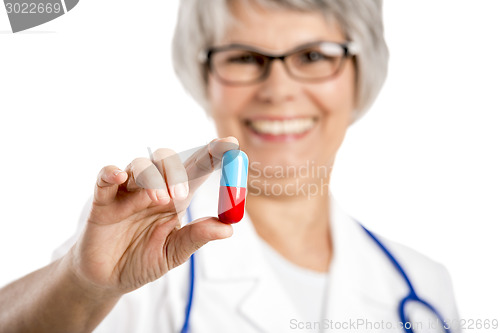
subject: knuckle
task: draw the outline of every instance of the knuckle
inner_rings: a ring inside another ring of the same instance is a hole
[[[160,159],[177,154],[174,150],[167,148],[160,148],[156,150],[155,150],[153,154],[153,157],[156,159]]]
[[[194,163],[202,172],[210,173],[210,172],[214,171],[215,167],[215,163],[214,159],[211,154],[207,156],[203,156],[199,158],[196,159]]]
[[[168,175],[168,181],[169,185],[173,185],[181,183],[187,182],[188,180],[187,172],[183,164],[176,164],[175,165],[171,165],[167,171]]]
[[[147,158],[143,157],[139,157],[132,160],[132,161],[129,165],[128,169],[131,170],[134,175],[144,171],[146,169],[152,165],[152,162]]]
[[[133,166],[136,165],[140,165],[146,163],[150,163],[150,160],[144,157],[136,157],[138,158],[134,158],[130,164]]]
[[[99,182],[97,182],[96,185],[95,189],[98,190],[103,190],[107,188],[108,187]]]
[[[180,156],[173,150],[166,148],[162,148],[155,151],[153,155],[155,165],[156,165],[163,175],[168,176],[169,184],[173,181],[175,183],[187,180],[187,174],[184,165],[181,160]]]
[[[156,150],[153,154],[153,159],[156,164],[160,163],[161,162],[168,164],[166,165],[173,164],[181,162],[180,161],[179,155],[174,150],[167,148],[161,148]]]

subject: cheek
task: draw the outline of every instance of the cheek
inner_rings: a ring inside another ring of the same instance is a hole
[[[213,117],[216,118],[225,117],[233,115],[237,116],[244,108],[244,106],[250,98],[251,94],[246,87],[233,87],[220,84],[220,83],[212,78],[210,78],[208,84],[208,97]]]
[[[346,65],[340,76],[312,87],[308,91],[310,99],[320,108],[327,120],[335,120],[339,126],[339,122],[343,124],[345,120],[349,120],[355,108],[355,78],[354,69],[351,62],[346,64]]]
[[[221,102],[224,98],[224,87],[220,85],[211,77],[209,77],[207,88],[208,99],[213,113],[218,112],[219,107],[217,106],[222,104]]]
[[[323,120],[321,125],[322,131],[320,135],[322,136],[321,140],[325,142],[329,142],[330,149],[325,149],[323,153],[330,157],[335,155],[343,140],[347,130],[351,122],[351,118],[355,108],[355,74],[353,66],[347,64],[341,75],[331,80],[318,85],[309,90],[309,96],[321,111],[323,116]]]

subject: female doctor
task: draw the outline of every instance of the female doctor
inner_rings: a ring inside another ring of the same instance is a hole
[[[454,331],[452,324],[457,317],[449,275],[443,266],[404,246],[373,234],[343,211],[329,193],[330,172],[348,127],[365,113],[378,93],[386,77],[388,53],[383,36],[381,0],[210,0],[182,0],[173,46],[175,70],[185,87],[214,120],[219,137],[184,162],[170,149],[158,149],[148,158],[135,158],[124,171],[115,166],[106,166],[99,173],[93,197],[82,212],[79,233],[58,249],[51,264],[7,286],[0,291],[0,326],[7,332],[276,332],[316,331],[373,332]],[[217,219],[218,169],[223,152],[238,147],[247,153],[250,163],[245,217],[236,225],[223,224]]]

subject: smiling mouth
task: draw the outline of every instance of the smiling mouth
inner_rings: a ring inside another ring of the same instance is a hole
[[[304,134],[311,130],[314,126],[318,119],[315,117],[300,117],[302,118],[280,119],[258,119],[252,120],[246,119],[245,124],[251,129],[258,134],[267,135],[277,136],[298,135]]]

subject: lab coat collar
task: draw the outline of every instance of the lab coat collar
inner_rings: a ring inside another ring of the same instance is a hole
[[[334,245],[334,253],[328,278],[328,289],[326,294],[324,319],[369,318],[378,318],[385,314],[396,315],[396,305],[406,291],[404,283],[385,256],[356,221],[344,212],[334,198],[331,197],[330,211],[331,233]],[[242,221],[234,225],[234,235],[228,239],[209,243],[199,251],[201,273],[205,279],[227,283],[240,283],[247,281],[248,292],[244,293],[238,304],[240,313],[262,331],[278,332],[294,318],[300,320],[301,316],[295,308],[269,265],[262,250],[261,242],[249,218],[245,215]],[[199,193],[203,198],[203,205],[196,205],[197,217],[215,215],[211,207],[217,207],[217,192],[209,193]],[[206,188],[217,189],[218,176],[209,178]]]

